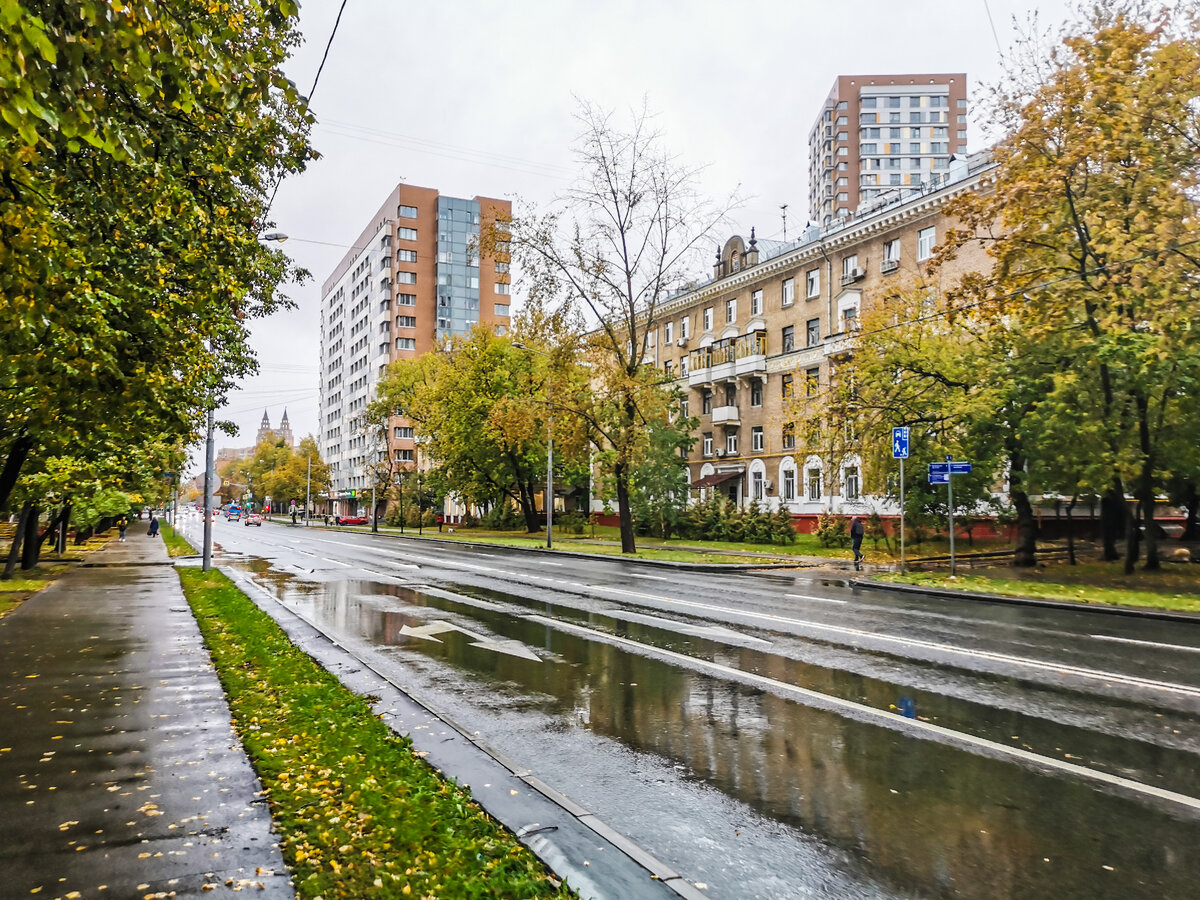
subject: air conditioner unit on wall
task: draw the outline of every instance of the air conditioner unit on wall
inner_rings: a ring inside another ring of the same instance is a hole
[[[681,348],[686,347],[688,343],[688,338],[684,337],[680,337],[676,342],[677,346]]]
[[[767,491],[772,491],[774,488],[774,484],[772,480],[766,479],[764,482],[764,489]]]
[[[717,457],[722,458],[726,456],[726,450],[723,448],[718,448],[715,452]]]

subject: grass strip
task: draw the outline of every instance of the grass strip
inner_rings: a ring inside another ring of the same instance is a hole
[[[165,521],[160,520],[160,529],[169,557],[175,557],[193,555],[199,551],[193,547],[175,528]]]
[[[877,581],[908,584],[959,591],[1080,603],[1082,605],[1110,605],[1178,611],[1200,612],[1200,594],[1143,588],[1127,588],[1075,582],[996,577],[974,574],[951,576],[944,572],[901,574],[895,573],[878,576]]]
[[[185,567],[178,572],[229,700],[236,728],[264,786],[281,836],[281,846],[301,898],[513,898],[574,897],[521,843],[470,799],[469,792],[443,778],[413,751],[410,739],[394,733],[372,711],[367,700],[350,691],[289,641],[284,632],[222,573]]]

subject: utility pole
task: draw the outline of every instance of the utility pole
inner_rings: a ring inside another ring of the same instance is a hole
[[[202,571],[208,572],[211,567],[212,545],[212,479],[214,463],[214,411],[210,409],[207,416],[206,458],[204,480],[204,512],[202,562]]]

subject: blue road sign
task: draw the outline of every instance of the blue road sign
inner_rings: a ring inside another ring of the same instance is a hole
[[[929,484],[948,484],[950,480],[950,475],[947,473],[935,472],[931,471],[928,477]]]
[[[949,470],[950,474],[969,474],[972,470],[972,464],[969,462],[951,462],[949,465]]]
[[[909,427],[894,427],[892,439],[893,447],[893,458],[909,458]]]
[[[949,463],[928,463],[929,476],[938,475],[947,475],[951,471]]]

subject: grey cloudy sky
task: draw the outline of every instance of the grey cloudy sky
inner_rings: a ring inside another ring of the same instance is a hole
[[[1007,48],[1034,8],[1042,25],[1056,27],[1072,13],[1070,0],[909,0],[901,5],[889,0],[760,0],[754,3],[648,0],[464,0],[442,3],[403,3],[396,0],[348,0],[312,104],[318,123],[312,137],[321,157],[304,174],[281,185],[271,216],[290,237],[283,248],[314,277],[289,291],[298,308],[255,324],[253,342],[262,363],[261,375],[246,380],[219,415],[240,425],[239,438],[219,437],[218,447],[250,444],[265,407],[274,425],[286,407],[296,437],[317,432],[320,286],[397,181],[430,187],[453,196],[483,195],[543,203],[565,188],[575,170],[571,147],[578,132],[576,96],[622,113],[647,101],[668,146],[690,166],[704,166],[703,189],[719,198],[738,188],[747,201],[733,215],[736,233],[782,238],[781,204],[788,204],[788,235],[794,238],[807,219],[807,134],[836,75],[966,71],[972,100],[1000,75],[998,46]],[[305,42],[287,71],[302,91],[309,92],[341,0],[306,0],[300,12]],[[975,120],[968,135],[971,151],[984,147],[986,123]]]

